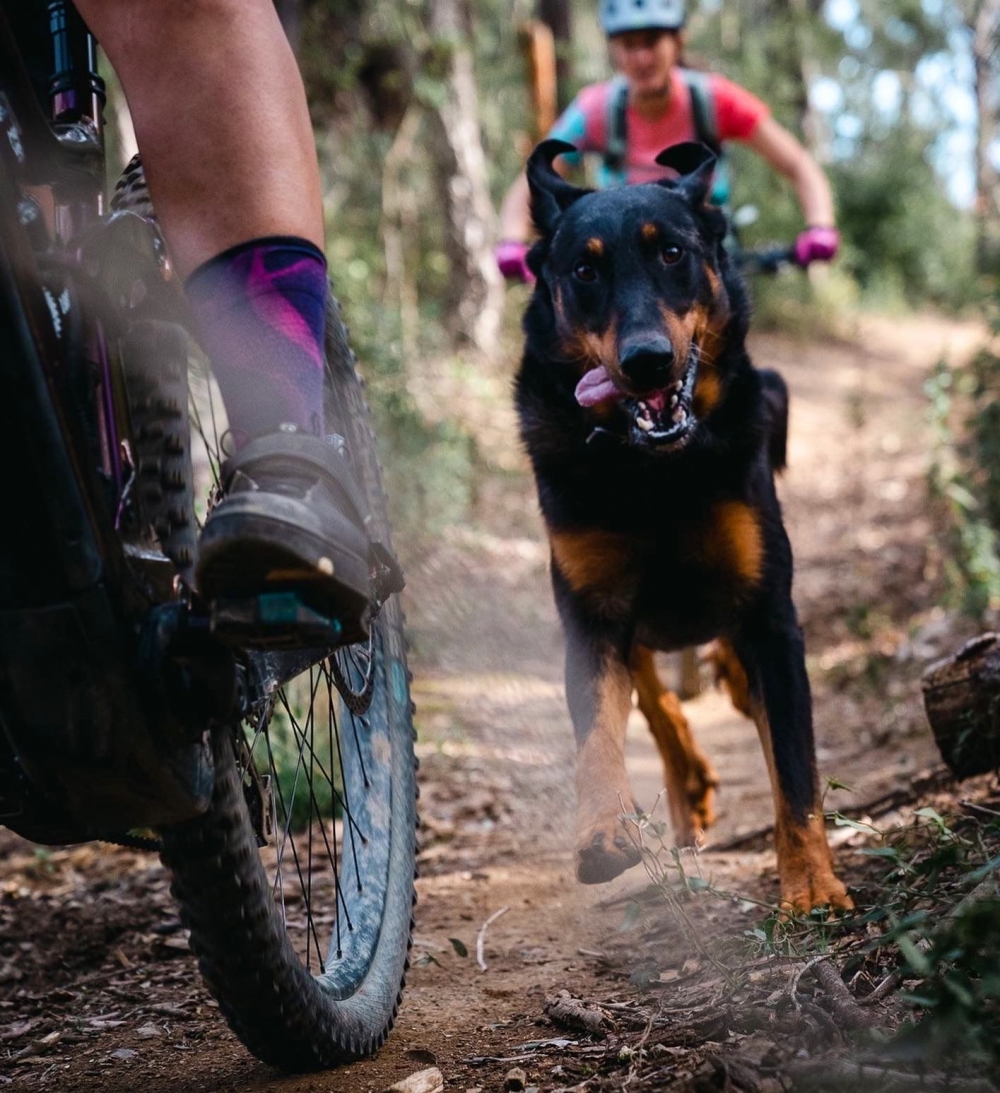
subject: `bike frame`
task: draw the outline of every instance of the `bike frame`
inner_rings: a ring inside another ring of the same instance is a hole
[[[128,318],[125,301],[139,282],[144,294],[164,293],[154,227],[131,212],[106,215],[102,118],[104,86],[97,71],[97,46],[71,4],[55,0],[47,4],[54,65],[49,91],[51,118],[42,109],[4,14],[0,9],[0,410],[0,492],[8,514],[0,522],[0,822],[37,841],[63,843],[178,822],[205,810],[212,792],[210,727],[231,724],[266,699],[277,685],[324,657],[325,650],[235,655],[210,635],[207,621],[182,598],[156,597],[128,564],[116,527],[134,473],[120,430],[128,418],[115,340]],[[43,218],[29,188],[43,186],[52,203],[49,216]],[[174,570],[161,555],[169,586]]]

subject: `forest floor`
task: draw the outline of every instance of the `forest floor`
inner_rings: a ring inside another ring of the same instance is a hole
[[[510,367],[467,377],[449,366],[419,377],[420,394],[471,425],[486,468],[479,477],[475,519],[408,559],[408,604],[421,765],[423,835],[413,962],[397,1027],[377,1057],[321,1076],[283,1077],[253,1060],[230,1033],[200,981],[155,855],[98,845],[44,852],[9,834],[0,836],[0,1087],[31,1090],[167,1093],[232,1090],[377,1092],[426,1065],[440,1068],[448,1090],[634,1090],[924,1089],[921,1080],[894,1077],[911,1059],[898,1045],[890,1063],[872,1045],[889,1039],[909,1013],[894,991],[865,1000],[900,961],[872,942],[887,926],[873,910],[903,892],[898,853],[919,864],[942,848],[966,844],[960,820],[938,825],[932,816],[998,808],[996,786],[987,778],[958,787],[946,779],[922,713],[919,678],[930,661],[954,651],[975,628],[940,607],[943,560],[925,487],[931,450],[923,384],[940,355],[955,363],[977,346],[981,329],[932,317],[859,320],[850,337],[807,342],[769,333],[752,339],[755,361],[782,371],[792,390],[789,468],[779,487],[796,558],[795,596],[806,635],[821,775],[836,782],[825,804],[855,820],[830,829],[839,874],[853,891],[860,912],[844,924],[779,923],[768,779],[755,731],[709,683],[684,709],[721,777],[718,821],[703,852],[674,859],[667,851],[605,886],[579,886],[572,875],[573,741],[562,686],[561,637],[548,586],[547,555],[531,482],[517,444],[508,393]],[[660,763],[638,712],[630,723],[629,762],[638,801],[653,810],[662,782]],[[505,908],[483,933],[484,971],[473,954],[487,918]],[[948,1088],[992,1089],[985,1079]],[[828,979],[828,951],[843,992]],[[924,910],[941,911],[925,889]]]

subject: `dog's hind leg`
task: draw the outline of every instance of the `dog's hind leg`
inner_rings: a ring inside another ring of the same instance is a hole
[[[678,697],[662,684],[656,668],[652,651],[645,646],[635,645],[631,658],[632,677],[637,691],[639,708],[646,718],[663,761],[665,780],[675,841],[681,845],[695,845],[715,819],[714,800],[718,778],[710,762],[695,742]]]
[[[777,371],[762,368],[759,372],[767,423],[769,461],[774,472],[782,471],[786,468],[789,401],[789,396],[787,386],[783,378]]]
[[[711,643],[705,654],[705,658],[711,665],[717,684],[724,685],[736,710],[747,718],[754,719],[754,713],[751,703],[746,674],[730,642],[726,639],[720,638]]]
[[[775,803],[775,836],[782,907],[804,913],[823,904],[839,910],[854,906],[843,883],[835,876],[826,832],[815,762],[809,685],[806,673],[803,641],[790,602],[785,606],[773,606],[762,613],[771,621],[747,629],[734,645],[747,678],[745,693],[767,760]]]

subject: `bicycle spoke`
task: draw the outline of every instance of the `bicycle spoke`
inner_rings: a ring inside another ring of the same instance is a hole
[[[283,885],[281,879],[285,845],[291,845],[292,861],[299,881],[300,889],[304,895],[306,888],[306,884],[303,878],[301,866],[294,838],[287,838],[291,828],[290,819],[290,813],[284,802],[284,796],[275,774],[275,788],[280,800],[282,812],[286,819],[285,830],[285,837],[282,841],[282,850],[279,854],[279,860],[277,870],[277,884],[282,890],[282,908],[283,920],[287,927],[287,916],[283,893]],[[319,951],[319,940],[315,933],[315,928],[311,915],[307,912],[307,930],[311,931],[316,941],[317,951]],[[299,764],[297,764],[296,773],[297,778]]]

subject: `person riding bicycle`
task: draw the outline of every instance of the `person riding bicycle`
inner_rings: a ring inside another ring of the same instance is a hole
[[[196,586],[205,599],[250,597],[269,590],[295,590],[314,609],[355,634],[364,621],[372,593],[365,505],[342,450],[325,437],[323,393],[325,321],[329,290],[324,245],[324,218],[318,161],[302,78],[272,0],[73,0],[118,75],[131,111],[150,194],[175,273],[184,283],[196,333],[211,362],[228,416],[232,454],[223,467],[224,498],[209,513],[199,545]],[[10,18],[45,14],[44,3],[3,0]]]
[[[604,159],[597,178],[600,186],[653,181],[668,174],[654,159],[665,147],[687,141],[702,141],[718,153],[729,139],[744,143],[794,184],[807,227],[798,236],[793,250],[799,265],[832,260],[839,248],[832,194],[825,174],[803,145],[771,116],[767,105],[749,92],[718,74],[695,72],[683,67],[686,13],[684,0],[600,0],[599,15],[618,74],[611,80],[584,87],[554,125],[547,136],[570,142],[582,153],[596,153]],[[506,277],[533,280],[526,263],[531,227],[528,182],[523,172],[509,189],[501,208],[501,240],[495,252],[500,270]],[[720,170],[711,199],[721,206],[727,204],[726,177]]]

